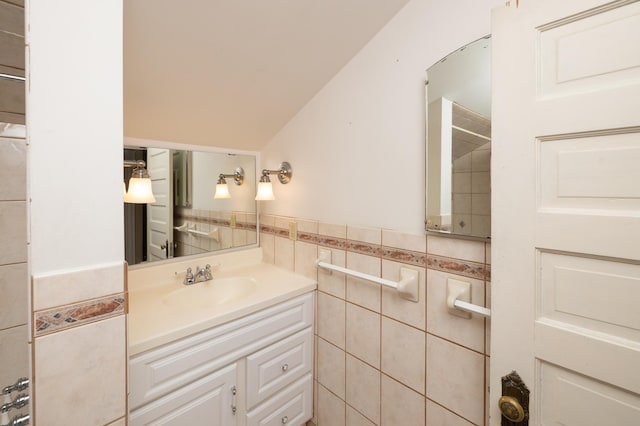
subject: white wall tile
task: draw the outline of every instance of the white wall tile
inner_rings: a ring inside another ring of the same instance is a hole
[[[318,257],[318,251],[317,246],[318,245],[300,241],[295,241],[294,270],[294,272],[298,273],[313,280],[317,280],[318,276],[318,269],[315,263]]]
[[[427,357],[426,362],[427,382],[426,386],[427,397],[444,406],[473,423],[481,425],[484,421],[484,373],[485,361],[483,355],[434,336],[427,334]]]
[[[348,301],[365,307],[376,312],[380,312],[381,304],[381,292],[380,285],[366,280],[352,277],[347,277],[347,285],[346,292]],[[374,257],[352,252],[347,252],[347,268],[378,277],[380,276],[381,266],[381,259]]]
[[[381,245],[382,241],[382,230],[379,228],[375,228],[347,225],[347,239],[353,241],[365,242],[376,245]]]
[[[346,349],[348,353],[353,355],[373,366],[379,369],[380,365],[380,314],[371,311],[347,302],[346,317]]]
[[[33,276],[33,310],[35,311],[123,292],[124,288],[124,263],[119,263],[83,269],[60,271],[52,274]]]
[[[346,368],[346,402],[373,422],[379,425],[380,417],[380,372],[377,370],[354,357],[347,355]]]
[[[425,426],[425,397],[392,379],[382,374],[381,385],[381,426],[395,426],[399,425],[406,426]]]
[[[346,421],[345,414],[345,410],[346,406],[344,400],[339,398],[321,385],[318,385],[318,409],[317,418],[318,422],[317,426],[344,426]]]
[[[398,248],[422,253],[426,253],[426,234],[409,234],[386,229],[382,231],[382,245],[384,246]]]
[[[294,271],[294,242],[286,238],[276,236],[274,241],[274,261],[275,265],[290,271]]]
[[[7,264],[23,262],[27,262],[27,226],[26,205],[26,201],[2,201],[0,204],[0,235],[2,235],[0,242],[0,264]]]
[[[340,398],[345,399],[345,351],[318,337],[317,342],[317,380],[322,385]]]
[[[319,290],[333,295],[340,298],[345,299],[346,295],[346,279],[345,274],[318,268],[317,274],[318,288]],[[346,251],[335,249],[330,249],[331,253],[331,263],[338,266],[345,266],[346,258]],[[319,246],[319,250],[321,249],[330,250]]]
[[[347,235],[346,225],[342,225],[320,222],[318,226],[318,233],[319,235],[345,239]]]
[[[347,426],[376,426],[376,425],[353,408],[347,405],[346,414],[346,422]]]
[[[273,264],[275,261],[274,256],[275,258],[275,236],[271,234],[264,233],[260,233],[260,247],[262,248],[263,256],[262,262]]]
[[[317,332],[318,336],[326,340],[343,349],[345,348],[345,324],[346,310],[345,301],[323,293],[318,291],[317,296]]]
[[[427,324],[427,331],[441,337],[482,353],[484,352],[485,321],[483,317],[475,315],[468,319],[450,314],[446,305],[447,293],[447,278],[471,283],[471,302],[484,307],[485,294],[483,281],[473,279],[430,269],[427,272]]]
[[[428,399],[427,398],[426,417],[427,420],[426,425],[449,426],[474,426],[474,424],[468,421]]]
[[[421,394],[425,394],[425,333],[422,331],[393,320],[383,317],[382,320],[382,354],[381,371],[390,376]]]
[[[20,200],[26,200],[26,143],[24,139],[20,139],[4,138],[0,137],[0,182],[3,182],[0,186],[0,200],[9,200],[13,201]]]
[[[20,263],[0,266],[0,329],[26,324],[28,319],[28,291],[29,285],[27,267],[27,263]]]
[[[485,258],[484,249],[484,242],[459,239],[442,236],[429,235],[427,238],[427,252],[430,254],[483,263]],[[470,222],[466,225],[470,226]]]
[[[13,383],[20,377],[29,377],[30,373],[29,363],[28,332],[27,325],[23,325],[0,331],[0,360],[2,360],[2,368],[0,368],[0,388]]]
[[[126,352],[125,315],[117,317],[37,338],[34,343],[35,355],[34,361],[36,370],[34,391],[35,411],[38,419],[46,419],[46,423],[52,425],[87,424],[102,425],[124,416],[126,408]],[[94,403],[77,404],[79,400],[86,401],[88,395]]]
[[[400,268],[407,268],[419,271],[419,277],[418,302],[414,302],[400,297],[396,289],[386,287],[382,287],[382,314],[418,328],[422,330],[426,330],[426,287],[425,282],[426,276],[426,272],[425,268],[414,267],[391,261],[382,260],[382,277],[396,282],[400,276]]]

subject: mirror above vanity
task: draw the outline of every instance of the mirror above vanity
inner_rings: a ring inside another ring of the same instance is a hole
[[[426,178],[426,231],[477,238],[491,238],[491,197],[490,182],[491,134],[491,38],[488,36],[460,48],[439,61],[427,70],[426,101],[427,105]]]
[[[250,153],[232,153],[208,150],[205,146],[196,150],[178,149],[167,147],[135,146],[131,144],[124,147],[124,160],[144,161],[151,179],[155,202],[147,204],[124,203],[125,227],[125,257],[129,265],[162,260],[189,255],[203,254],[236,247],[255,245],[257,241],[257,223],[255,195],[256,191],[256,156]],[[230,198],[214,198],[221,173],[225,176]],[[124,181],[128,182],[132,172],[131,168],[124,168]],[[243,179],[234,179],[237,170],[242,170]]]

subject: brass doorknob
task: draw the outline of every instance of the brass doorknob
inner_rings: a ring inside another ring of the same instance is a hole
[[[499,400],[499,407],[502,415],[510,421],[515,423],[522,422],[525,416],[524,410],[522,406],[519,401],[515,398],[510,396],[501,396]]]

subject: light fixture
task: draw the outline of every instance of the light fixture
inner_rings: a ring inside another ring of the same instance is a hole
[[[255,200],[274,200],[275,198],[273,191],[272,185],[269,174],[278,174],[278,179],[282,184],[286,184],[290,182],[292,175],[292,170],[291,165],[287,162],[280,163],[279,170],[270,170],[266,169],[262,170],[262,175],[258,183],[258,188]]]
[[[244,171],[242,167],[237,167],[233,174],[220,174],[217,182],[216,187],[215,193],[213,199],[226,199],[231,197],[227,183],[225,178],[234,178],[234,183],[239,186],[243,184],[244,178]]]
[[[123,167],[134,167],[129,183],[128,188],[124,195],[124,202],[129,203],[143,204],[157,202],[152,191],[152,186],[150,177],[146,169],[146,163],[142,160],[124,160]]]

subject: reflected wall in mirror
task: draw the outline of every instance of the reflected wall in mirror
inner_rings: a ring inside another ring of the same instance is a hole
[[[426,231],[474,237],[491,238],[491,201],[490,178],[491,136],[491,39],[488,35],[453,52],[427,70],[427,121],[426,176],[427,180],[426,209]]]
[[[168,259],[175,257],[208,253],[213,251],[257,244],[257,223],[255,195],[256,181],[256,157],[252,155],[146,147],[124,147],[124,160],[145,160],[151,179],[156,202],[151,204],[124,204],[125,216],[125,257],[129,265]],[[243,185],[235,185],[233,178],[227,180],[231,197],[226,199],[214,199],[216,184],[220,174],[232,174],[239,166],[245,171]],[[124,178],[127,183],[131,173],[131,168],[124,168]]]

